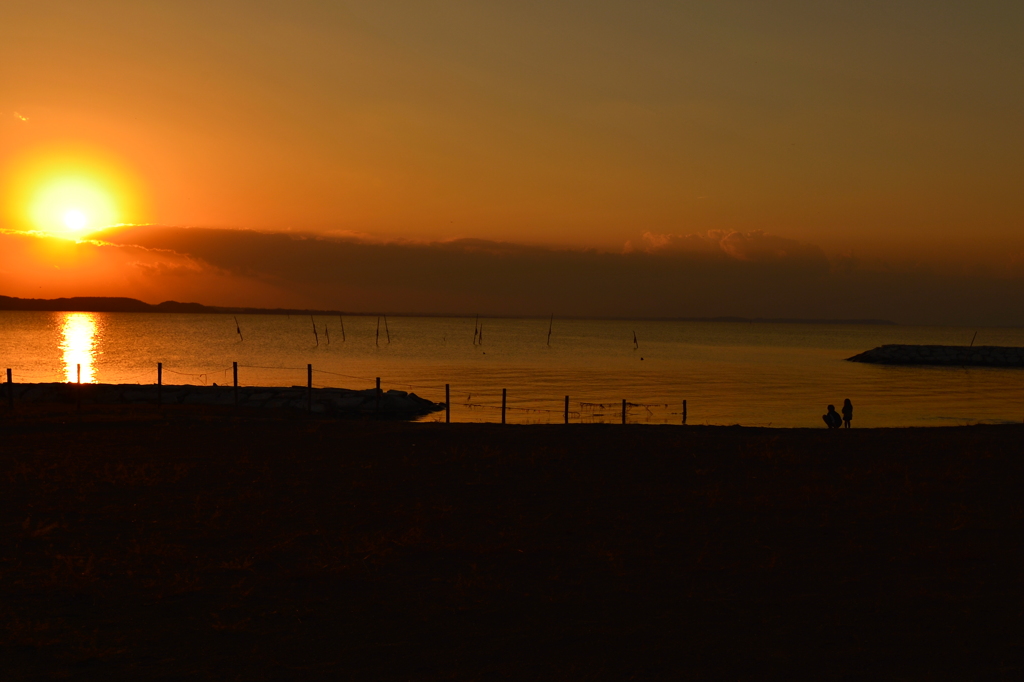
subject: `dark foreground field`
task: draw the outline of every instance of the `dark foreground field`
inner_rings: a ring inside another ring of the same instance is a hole
[[[611,425],[525,426],[365,423],[145,408],[72,413],[37,407],[35,412],[0,413],[0,679],[363,679],[367,680],[532,679],[598,680],[819,678],[946,679],[1020,679],[1024,672],[1024,489],[1024,427],[838,431]]]

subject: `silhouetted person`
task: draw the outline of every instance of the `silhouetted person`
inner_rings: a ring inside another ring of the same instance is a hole
[[[845,428],[850,428],[853,415],[853,407],[851,402],[848,398],[844,400],[844,404],[842,408],[842,417]]]
[[[838,429],[842,424],[842,418],[839,413],[835,411],[834,405],[827,405],[827,413],[822,417],[829,429]]]

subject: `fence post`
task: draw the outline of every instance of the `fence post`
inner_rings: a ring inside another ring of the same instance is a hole
[[[683,402],[682,423],[685,426],[687,422],[687,402],[684,398]]]
[[[375,417],[379,416],[380,404],[381,391],[380,384],[380,377],[376,377],[375,405]]]
[[[502,393],[501,419],[502,424],[506,424],[506,411],[507,389],[502,388]]]
[[[626,399],[622,399],[622,412],[621,421],[624,426],[627,422],[627,403]]]
[[[162,405],[162,362],[157,362],[157,405],[160,406]]]
[[[6,372],[7,378],[8,398],[9,408],[13,411],[14,405],[12,373],[12,368],[7,368]]]
[[[311,413],[312,409],[312,365],[307,363],[307,412]]]
[[[445,415],[446,423],[450,423],[450,385],[446,383],[445,388]]]
[[[564,402],[564,423],[569,425],[569,407],[570,403],[568,394],[567,396],[566,394]]]
[[[237,407],[239,403],[238,386],[238,364],[236,360],[233,364],[233,382],[234,404]]]

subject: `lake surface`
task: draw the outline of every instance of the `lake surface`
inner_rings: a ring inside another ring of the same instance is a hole
[[[309,316],[239,315],[240,339],[233,316],[141,313],[65,313],[0,311],[0,365],[12,368],[15,382],[76,381],[80,365],[82,382],[156,383],[156,362],[163,362],[165,384],[231,384],[233,362],[238,362],[240,385],[286,386],[306,384],[306,363],[314,365],[314,386],[370,388],[379,375],[384,389],[406,390],[438,402],[444,401],[444,384],[451,384],[452,421],[500,421],[501,388],[508,389],[508,421],[515,423],[561,423],[564,397],[569,394],[573,421],[619,422],[622,398],[628,400],[630,422],[679,423],[685,398],[689,424],[739,424],[750,426],[821,427],[826,404],[851,399],[855,407],[854,426],[943,425],[1024,421],[1024,370],[1012,369],[879,366],[846,362],[844,358],[885,343],[967,345],[977,330],[976,345],[1024,346],[1024,329],[972,329],[935,327],[554,319],[550,347],[547,343],[549,319],[481,319],[482,343],[474,343],[474,318],[390,317],[377,328],[376,316],[315,317],[319,346]]]

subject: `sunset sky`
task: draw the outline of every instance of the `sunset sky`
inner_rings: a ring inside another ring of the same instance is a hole
[[[127,295],[151,301],[182,297],[212,304],[319,306],[400,311],[544,314],[554,309],[592,314],[890,317],[906,322],[1024,324],[1024,4],[1017,2],[517,2],[167,2],[6,0],[0,9],[0,230],[0,294],[24,296]],[[602,307],[581,290],[553,294],[571,271],[578,287],[593,281],[623,296]],[[38,233],[82,237],[115,224],[146,226],[102,231],[103,243],[57,242]],[[828,309],[833,295],[848,302],[844,309]],[[644,285],[635,274],[665,272]]]

